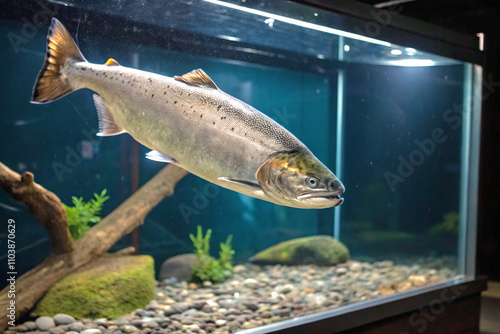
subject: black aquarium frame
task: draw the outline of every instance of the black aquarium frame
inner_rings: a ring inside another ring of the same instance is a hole
[[[239,332],[241,333],[394,333],[420,333],[425,321],[425,333],[479,333],[479,316],[480,292],[486,289],[486,279],[475,277],[477,194],[478,177],[477,172],[478,152],[471,152],[471,158],[476,164],[471,172],[476,173],[468,186],[473,198],[467,217],[468,223],[465,244],[466,260],[465,275],[463,279],[451,280],[393,295],[264,326]],[[345,63],[333,60],[324,59],[284,50],[206,36],[192,32],[136,22],[131,19],[104,14],[89,9],[67,6],[57,0],[58,7],[57,16],[71,31],[84,30],[89,33],[105,35],[114,40],[158,47],[178,51],[186,51],[200,55],[322,74],[336,77],[339,69],[369,65]],[[369,5],[349,0],[280,0],[272,2],[274,6],[281,1],[283,6],[299,4],[320,9],[343,15],[343,30],[358,33],[356,28],[377,24],[380,29],[375,38],[399,45],[409,46],[438,55],[474,64],[474,75],[481,77],[486,54],[479,50],[479,38],[399,15],[395,8],[378,9]],[[0,19],[12,21],[16,24],[23,24],[23,18],[31,17],[44,6],[50,9],[51,1],[6,0],[0,4]],[[472,111],[475,124],[481,119],[481,105],[475,105]],[[479,126],[475,126],[472,140],[479,146]],[[247,0],[243,5],[251,7],[263,3],[259,0]],[[474,92],[481,94],[481,88],[476,79]],[[390,13],[389,20],[381,18]],[[226,0],[236,4],[236,0]]]

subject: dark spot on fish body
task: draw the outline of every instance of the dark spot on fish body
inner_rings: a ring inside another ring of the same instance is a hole
[[[181,97],[183,94],[183,92],[180,92]]]
[[[166,95],[166,91],[164,91],[164,95]]]
[[[86,71],[86,68],[79,68],[83,71]]]
[[[120,73],[120,77],[121,76],[124,74]]]
[[[234,131],[234,127],[230,129],[232,130],[230,131]]]
[[[177,104],[177,101],[174,101],[174,104]]]
[[[213,125],[215,125],[215,121],[213,121]]]
[[[152,94],[151,96],[153,99],[154,95],[154,94]]]
[[[220,111],[221,107],[221,105],[218,105],[217,107],[217,111]]]
[[[200,117],[201,119],[203,116],[203,114],[201,114]],[[193,112],[194,112],[194,111],[193,110]]]

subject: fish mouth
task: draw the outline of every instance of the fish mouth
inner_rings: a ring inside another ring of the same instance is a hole
[[[304,193],[300,194],[297,198],[299,200],[314,198],[323,198],[330,201],[340,201],[339,205],[343,202],[343,198],[337,193],[339,192],[315,192],[311,193]]]

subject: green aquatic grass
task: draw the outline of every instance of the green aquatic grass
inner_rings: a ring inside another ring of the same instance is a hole
[[[110,198],[106,195],[107,191],[105,188],[100,194],[94,193],[94,198],[87,202],[84,201],[82,196],[78,198],[75,196],[72,197],[73,207],[68,206],[63,203],[65,209],[68,217],[68,225],[71,235],[74,240],[81,238],[91,227],[90,224],[98,223],[101,220],[100,213],[104,202]]]
[[[203,234],[200,224],[197,228],[197,235],[189,234],[194,246],[194,253],[197,257],[198,263],[193,269],[191,280],[193,282],[201,282],[205,281],[218,282],[222,282],[233,275],[233,269],[232,262],[234,253],[235,253],[231,246],[232,235],[229,235],[225,243],[220,243],[219,259],[216,259],[209,254],[210,248],[210,238],[212,233],[212,229],[208,229],[205,236]]]

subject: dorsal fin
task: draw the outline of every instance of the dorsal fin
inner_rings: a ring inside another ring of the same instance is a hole
[[[110,66],[120,66],[120,65],[117,61],[112,58],[109,58],[107,62],[103,65]]]
[[[207,87],[217,89],[219,88],[216,85],[208,75],[201,69],[197,69],[192,71],[181,76],[175,76],[174,79],[184,82],[190,85],[202,87]]]

